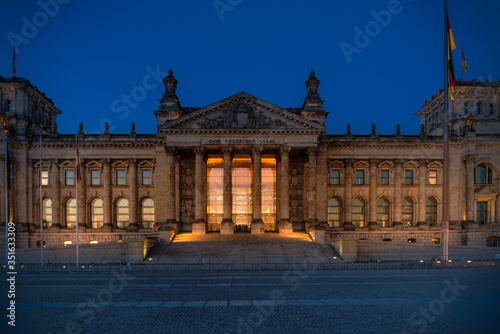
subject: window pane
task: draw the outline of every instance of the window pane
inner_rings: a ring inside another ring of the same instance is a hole
[[[412,185],[413,183],[413,170],[406,170],[405,173],[405,184],[408,185]]]
[[[353,225],[359,227],[364,227],[365,213],[365,206],[364,201],[358,198],[357,198],[353,200],[353,206],[352,215]]]
[[[76,223],[76,200],[74,199],[70,199],[66,201],[66,227],[69,228],[74,228]]]
[[[117,227],[122,228],[126,228],[129,224],[129,202],[127,199],[123,198],[118,200],[116,208],[116,217]]]
[[[388,185],[389,183],[389,170],[382,170],[381,173],[381,184],[384,185]]]
[[[41,175],[41,179],[42,185],[48,185],[49,183],[49,172],[47,171],[42,171]]]
[[[340,170],[332,170],[331,173],[331,184],[338,185],[340,184]]]
[[[98,170],[92,170],[91,173],[91,184],[94,185],[99,185],[100,183],[100,171]]]
[[[486,166],[479,166],[477,167],[476,168],[476,183],[479,184],[485,184],[486,182]]]
[[[412,200],[408,198],[404,198],[402,202],[402,222],[403,226],[412,226],[413,222],[413,202]]]
[[[340,227],[340,205],[339,201],[335,198],[330,198],[328,202],[328,224],[332,227]]]
[[[141,220],[143,228],[151,228],[153,227],[155,218],[154,217],[154,202],[152,199],[148,198],[142,201],[141,214]]]
[[[359,185],[363,185],[364,183],[364,171],[362,170],[356,170],[356,184]]]
[[[436,170],[432,170],[430,171],[429,172],[429,184],[436,185],[437,183],[437,172]]]
[[[428,225],[432,226],[436,226],[437,224],[437,201],[433,198],[428,198],[426,202],[426,221]]]
[[[42,203],[42,220],[45,225],[43,226],[46,227],[50,227],[52,224],[52,203],[51,199],[44,199]]]
[[[65,173],[65,184],[68,185],[75,185],[74,178],[74,170],[66,170]]]
[[[385,227],[389,226],[389,204],[388,200],[384,198],[380,198],[377,202],[377,224],[381,226]]]
[[[146,170],[142,170],[142,184],[145,185],[151,185],[152,183],[152,171],[148,169]]]
[[[121,169],[120,169],[116,171],[116,184],[119,185],[126,185],[126,175],[125,170]]]

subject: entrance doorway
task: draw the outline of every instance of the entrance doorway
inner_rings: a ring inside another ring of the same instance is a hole
[[[235,231],[243,231],[241,232],[249,231],[252,220],[252,176],[253,178],[252,162],[249,155],[234,155],[232,162],[232,217],[235,227]]]

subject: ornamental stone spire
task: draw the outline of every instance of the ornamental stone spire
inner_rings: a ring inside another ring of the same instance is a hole
[[[307,92],[302,108],[301,116],[305,118],[320,124],[323,125],[325,124],[325,120],[329,112],[325,112],[323,106],[323,101],[318,93],[318,89],[320,81],[315,75],[314,70],[311,70],[310,75],[308,79],[305,83]]]
[[[162,97],[159,101],[161,105],[157,111],[155,111],[155,114],[158,119],[158,125],[160,125],[176,119],[182,116],[182,110],[181,105],[178,98],[176,94],[177,84],[178,82],[174,76],[173,71],[169,68],[168,74],[163,80],[165,91]]]

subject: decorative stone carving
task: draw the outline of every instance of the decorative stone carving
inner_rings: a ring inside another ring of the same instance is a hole
[[[181,157],[180,162],[180,217],[181,223],[186,223],[194,221],[195,217],[194,203],[195,181],[194,177],[195,171],[195,161],[194,157]]]
[[[396,137],[401,137],[402,135],[400,129],[400,124],[397,124],[396,127]]]
[[[421,124],[420,129],[420,136],[425,136],[425,128],[424,124]]]
[[[346,127],[346,136],[352,136],[351,130],[351,126],[349,122]]]
[[[303,158],[299,156],[290,160],[289,196],[290,200],[289,204],[290,216],[290,220],[295,221],[303,221],[303,197],[304,175],[304,163]]]
[[[131,130],[130,135],[136,135],[135,127],[135,123],[131,123]]]
[[[291,126],[279,119],[274,119],[264,114],[261,110],[257,110],[251,105],[241,102],[233,107],[222,111],[222,115],[211,118],[207,118],[198,123],[200,128],[207,129],[286,129],[291,128]]]
[[[373,137],[377,136],[376,131],[376,125],[373,123],[371,127],[371,136]]]
[[[176,156],[177,154],[177,148],[173,146],[166,146],[165,149],[165,151],[167,155],[171,155]]]
[[[78,133],[79,135],[83,135],[84,133],[83,127],[83,123],[80,123],[79,125],[79,129]]]

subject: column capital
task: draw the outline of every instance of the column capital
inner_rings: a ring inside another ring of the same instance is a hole
[[[202,146],[195,146],[194,145],[193,150],[195,154],[196,155],[201,155],[203,156],[205,152],[205,146],[201,145]]]
[[[127,160],[130,165],[130,166],[134,166],[135,168],[137,161],[137,159],[135,158],[131,158],[127,159]]]
[[[403,165],[405,161],[404,159],[395,159],[394,162],[395,167],[399,167]]]
[[[429,160],[427,159],[420,159],[418,160],[419,162],[419,168],[423,168],[427,167],[427,166],[429,162]]]
[[[173,156],[177,155],[177,147],[173,146],[165,146],[164,148],[167,155],[169,156]]]
[[[316,147],[308,147],[306,150],[306,152],[310,159],[311,155],[312,156],[316,157],[317,151],[318,153],[318,148]]]
[[[464,157],[464,162],[467,164],[471,164],[475,163],[476,159],[476,155],[473,154],[469,154]]]
[[[344,159],[345,167],[352,167],[354,163],[354,159]]]
[[[288,156],[291,151],[291,147],[285,145],[281,145],[283,146],[280,146],[279,151],[281,156],[287,155]]]
[[[255,146],[253,147],[252,148],[252,156],[261,156],[263,151],[263,147],[261,146]]]
[[[224,156],[228,156],[232,155],[233,148],[229,146],[223,146],[221,147],[222,155]]]
[[[105,166],[110,166],[111,160],[112,159],[107,158],[103,158],[105,159],[101,159],[101,163]]]
[[[370,167],[377,167],[380,161],[379,159],[369,159]]]

